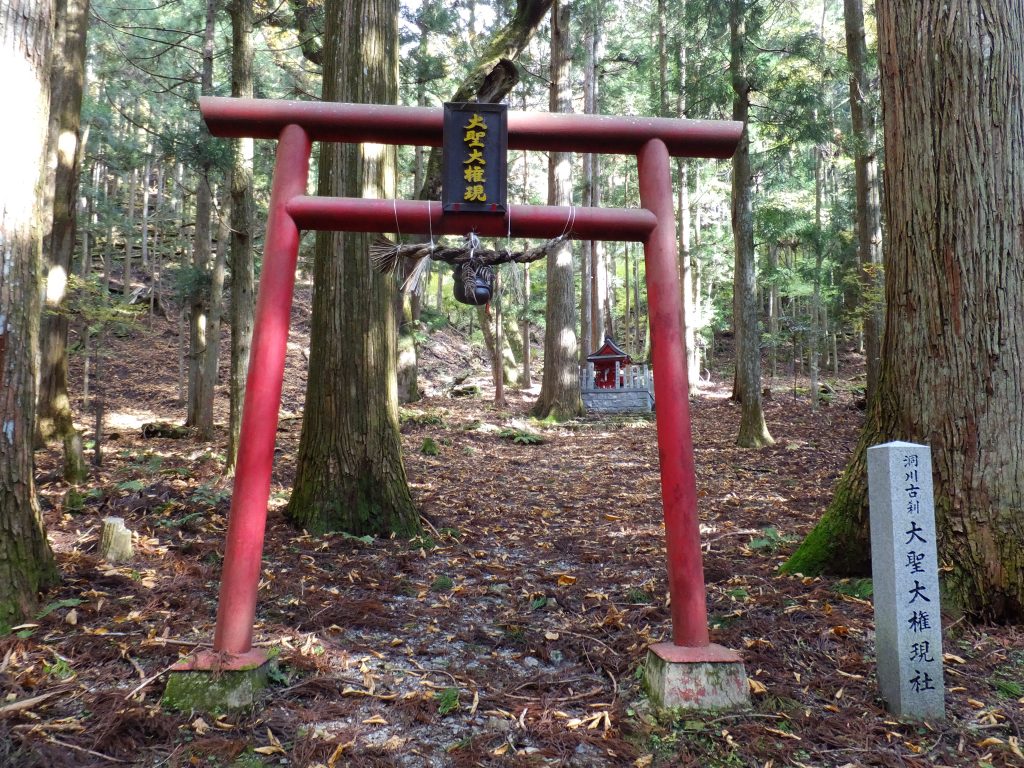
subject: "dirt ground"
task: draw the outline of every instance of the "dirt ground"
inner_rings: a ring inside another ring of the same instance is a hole
[[[808,400],[780,381],[764,408],[777,445],[754,453],[734,447],[739,415],[719,376],[691,399],[712,641],[742,652],[752,688],[752,707],[741,712],[658,715],[647,704],[638,676],[648,645],[670,635],[654,421],[641,416],[581,419],[559,426],[541,426],[526,418],[536,393],[511,391],[507,409],[495,410],[480,355],[453,331],[424,356],[426,399],[402,410],[407,475],[424,522],[423,535],[411,541],[361,539],[339,534],[316,539],[288,527],[282,516],[301,426],[308,302],[296,306],[256,625],[258,644],[278,650],[270,685],[250,714],[171,713],[159,704],[168,666],[211,641],[231,484],[222,474],[223,444],[141,437],[142,422],[182,419],[177,397],[176,324],[161,320],[115,342],[107,365],[105,462],[84,488],[81,508],[70,509],[54,453],[39,453],[41,500],[64,582],[45,597],[40,615],[0,641],[0,766],[640,766],[1024,766],[1020,729],[1024,719],[1024,635],[1019,627],[976,626],[946,617],[947,721],[902,723],[882,709],[875,677],[871,596],[864,581],[779,575],[776,568],[820,516],[847,458],[861,420],[849,379],[839,379],[832,403],[812,414]],[[129,564],[110,566],[96,556],[101,519],[120,515],[135,533],[136,556]],[[482,389],[482,397],[453,399],[445,394],[453,376],[466,372]]]

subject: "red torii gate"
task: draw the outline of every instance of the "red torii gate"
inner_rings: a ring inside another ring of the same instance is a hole
[[[213,652],[202,652],[184,661],[178,669],[242,669],[267,660],[264,653],[251,647],[300,231],[304,229],[374,232],[400,231],[415,234],[464,234],[472,229],[483,236],[557,237],[571,220],[571,236],[578,239],[636,241],[644,244],[656,403],[656,414],[672,620],[672,641],[653,648],[666,661],[738,662],[736,653],[709,643],[689,408],[670,157],[730,158],[744,129],[738,122],[517,112],[508,113],[508,148],[637,155],[641,209],[585,208],[509,205],[507,213],[444,213],[439,202],[314,197],[305,195],[312,141],[362,142],[441,146],[444,112],[434,108],[201,97],[200,110],[213,136],[277,139],[278,143],[231,506]]]

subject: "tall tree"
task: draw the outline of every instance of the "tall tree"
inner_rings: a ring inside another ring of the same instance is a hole
[[[600,239],[583,243],[583,261],[589,260],[589,269],[584,272],[584,279],[589,278],[591,286],[590,314],[589,349],[584,345],[580,352],[583,359],[602,345],[605,337],[612,334],[609,294],[609,274],[605,244]],[[601,20],[603,12],[603,2],[591,3],[587,22],[589,29],[585,36],[586,58],[584,98],[585,112],[589,114],[600,114],[599,72],[603,55],[603,45],[601,35]],[[601,207],[601,154],[590,153],[584,156],[584,206]]]
[[[758,448],[775,443],[765,423],[761,402],[760,368],[761,360],[755,269],[756,260],[753,229],[752,182],[750,160],[749,113],[751,85],[746,74],[745,48],[746,44],[745,0],[731,0],[730,8],[731,74],[734,93],[733,106],[733,119],[744,123],[744,131],[733,159],[732,206],[732,220],[735,254],[734,289],[734,319],[736,346],[736,395],[743,405],[737,442],[741,447]]]
[[[60,311],[66,294],[66,286],[71,270],[76,237],[76,217],[78,201],[78,179],[81,153],[80,140],[81,109],[85,78],[86,38],[89,0],[57,0],[54,7],[56,19],[54,57],[50,77],[50,121],[48,155],[53,168],[53,221],[51,230],[44,239],[45,309],[41,322],[40,343],[41,347],[37,427],[43,440],[71,438],[74,432],[71,409],[67,389],[67,350],[68,316]],[[70,460],[69,467],[78,462]],[[75,441],[69,440],[69,449]]]
[[[849,93],[855,168],[856,224],[858,259],[861,270],[865,358],[867,363],[866,395],[868,402],[872,400],[877,389],[880,361],[881,334],[883,323],[883,308],[880,300],[883,287],[882,273],[882,239],[880,189],[875,135],[874,114],[870,97],[869,66],[864,27],[863,0],[844,0],[844,9],[847,55],[850,71]]]
[[[311,531],[342,530],[357,534],[414,534],[420,525],[411,497],[402,459],[398,420],[395,361],[396,334],[393,280],[372,270],[368,256],[369,234],[318,232],[315,249],[313,314],[308,386],[293,492],[285,514],[294,524]],[[388,104],[397,100],[397,0],[329,0],[326,7],[323,99],[331,101]],[[320,157],[319,195],[332,196],[394,197],[395,155],[393,148],[376,145],[322,143]]]
[[[200,127],[200,159],[196,193],[193,262],[193,275],[190,281],[188,395],[186,424],[197,427],[201,438],[209,440],[213,435],[213,406],[215,377],[209,375],[210,368],[216,368],[207,364],[207,356],[216,355],[219,340],[209,333],[208,325],[211,295],[208,283],[211,257],[211,229],[213,192],[211,178],[213,165],[211,148],[212,140],[206,127],[203,123]],[[204,96],[213,94],[214,33],[217,1],[207,0],[202,52],[201,77],[201,92]]]
[[[539,418],[569,419],[578,415],[583,411],[579,383],[572,252],[570,242],[565,242],[547,255],[547,302],[546,306],[543,375],[540,395],[533,409],[533,414]],[[552,112],[570,112],[572,107],[569,71],[570,53],[570,11],[568,2],[557,0],[552,7],[550,108]],[[573,202],[570,173],[570,152],[550,152],[548,205],[569,205]]]
[[[229,421],[226,465],[229,471],[235,466],[238,449],[238,440],[253,327],[254,303],[253,216],[253,138],[240,138],[233,141],[231,180],[231,223],[230,260],[231,282],[230,294],[231,352],[229,387]],[[251,98],[253,94],[253,53],[252,42],[253,8],[252,0],[232,0],[229,8],[232,22],[232,43],[231,92],[233,97]]]
[[[948,3],[924,2],[908,6],[891,0],[877,2],[886,166],[886,313],[879,386],[855,453],[821,522],[786,565],[789,570],[811,573],[826,569],[846,573],[865,573],[869,557],[865,455],[868,446],[894,439],[922,442],[932,447],[939,552],[948,596],[970,614],[984,619],[1020,622],[1024,617],[1024,478],[1018,453],[1024,434],[1024,325],[1024,250],[1020,212],[1024,206],[1024,111],[1020,110],[1024,77],[1024,10],[1016,0],[1002,0],[969,10]]]
[[[17,118],[0,121],[0,167],[4,168],[0,186],[0,627],[7,628],[32,610],[40,590],[56,583],[57,575],[36,499],[33,472],[33,443],[35,430],[41,241],[50,212],[43,210],[43,187],[47,181],[46,162],[54,9],[51,0],[11,0],[0,5],[0,66],[8,93],[18,94],[18,101],[9,105],[18,110]]]
[[[684,319],[684,341],[686,350],[688,387],[691,392],[697,389],[700,379],[700,356],[697,341],[696,327],[699,319],[699,293],[696,289],[694,272],[695,256],[691,248],[691,218],[689,182],[690,161],[685,158],[677,158],[678,186],[679,269]],[[678,66],[676,116],[680,118],[687,118],[687,90],[688,44],[685,38],[685,30],[681,30],[675,38],[676,48],[676,59]],[[678,16],[685,19],[687,11],[687,0],[679,0]]]

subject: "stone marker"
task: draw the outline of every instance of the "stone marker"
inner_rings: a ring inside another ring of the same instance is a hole
[[[889,710],[898,716],[917,719],[944,718],[944,691],[940,605],[930,450],[927,446],[901,442],[892,442],[868,448],[868,467],[873,593],[876,634],[877,673],[882,696]]]

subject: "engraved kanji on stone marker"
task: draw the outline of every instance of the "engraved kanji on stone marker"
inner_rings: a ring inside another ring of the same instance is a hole
[[[944,717],[944,691],[938,573],[930,451],[927,446],[898,442],[868,448],[868,469],[877,668],[880,690],[889,710],[900,716],[920,719]]]

